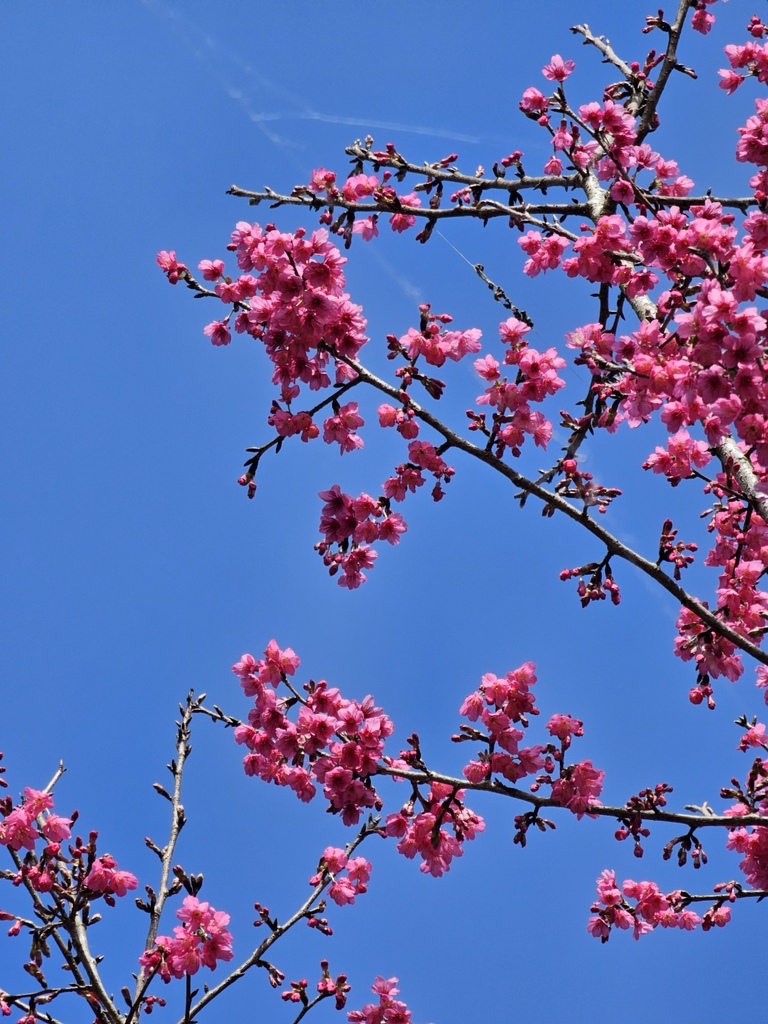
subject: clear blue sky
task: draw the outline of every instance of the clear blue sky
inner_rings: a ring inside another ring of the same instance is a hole
[[[716,800],[721,785],[747,768],[732,718],[760,710],[751,684],[719,688],[716,713],[689,708],[690,670],[671,657],[676,609],[665,596],[622,567],[623,605],[583,610],[557,573],[601,554],[577,529],[514,505],[509,486],[462,462],[441,506],[418,494],[403,509],[411,528],[399,549],[383,551],[366,587],[350,595],[328,579],[316,555],[318,491],[333,484],[374,492],[402,456],[397,445],[366,430],[367,450],[342,459],[324,446],[289,445],[266,465],[254,503],[236,485],[244,446],[265,440],[270,391],[262,357],[242,338],[225,350],[213,349],[201,329],[218,311],[167,285],[153,261],[158,249],[175,249],[187,264],[222,256],[234,222],[251,217],[293,228],[297,213],[254,210],[224,194],[228,186],[290,188],[321,164],[345,174],[344,145],[369,132],[419,161],[457,150],[467,171],[521,148],[532,171],[547,159],[544,138],[516,112],[519,97],[556,51],[578,60],[572,87],[582,103],[599,97],[606,72],[566,29],[576,19],[609,36],[626,58],[640,59],[655,39],[640,36],[646,4],[598,2],[369,4],[153,0],[91,3],[9,4],[0,9],[0,68],[5,110],[0,171],[4,200],[1,464],[4,618],[0,647],[3,696],[2,743],[13,791],[45,784],[61,757],[69,770],[56,791],[62,813],[79,807],[81,829],[99,828],[105,848],[150,885],[156,868],[142,837],[163,841],[164,807],[150,790],[171,755],[176,704],[193,688],[238,716],[248,711],[229,666],[247,649],[258,655],[271,636],[300,653],[304,671],[360,698],[371,691],[395,719],[399,740],[418,730],[431,766],[459,771],[463,754],[449,743],[461,701],[486,671],[504,672],[529,659],[538,663],[543,716],[560,710],[584,719],[587,733],[576,749],[607,771],[605,799],[617,803],[657,780],[674,784],[677,804]],[[374,845],[372,889],[355,908],[333,911],[333,940],[304,931],[274,957],[290,978],[314,978],[324,956],[354,984],[349,1006],[363,1005],[375,974],[397,975],[416,1022],[527,1018],[542,1012],[568,1024],[632,1014],[672,1023],[684,1012],[707,1021],[734,1010],[734,979],[760,968],[765,909],[739,905],[727,930],[710,935],[657,932],[638,944],[621,934],[602,947],[584,928],[600,870],[700,891],[736,874],[736,858],[710,839],[710,865],[696,875],[660,862],[670,831],[656,830],[641,864],[612,839],[612,825],[557,818],[557,833],[534,837],[525,852],[512,845],[512,805],[476,799],[489,829],[441,881],[426,879],[387,844]],[[283,915],[298,903],[324,846],[345,841],[340,822],[244,776],[231,736],[198,721],[186,801],[191,820],[178,856],[187,869],[207,874],[203,897],[232,914],[238,959],[247,953],[255,899]],[[415,325],[420,300],[493,338],[501,313],[464,261],[438,236],[423,248],[408,236],[354,244],[347,270],[351,295],[367,310],[373,364],[382,365],[382,338]],[[654,143],[703,189],[745,194],[748,173],[733,162],[737,126],[752,106],[751,85],[729,101],[715,85],[723,44],[742,41],[750,7],[719,4],[712,38],[689,37],[681,56],[700,73],[697,85],[678,75]],[[480,262],[535,319],[537,347],[561,346],[564,331],[594,318],[586,287],[555,277],[523,281],[515,238],[501,224],[445,232],[471,262]],[[617,533],[652,553],[665,514],[694,521],[700,498],[639,471],[656,435],[629,432],[592,450],[588,469],[626,492],[609,519]],[[144,922],[126,901],[102,928],[110,982],[117,990],[136,967]],[[291,1015],[258,975],[242,983],[205,1018],[217,1022],[248,1012],[287,1022]],[[477,392],[470,370],[454,374],[459,414]],[[708,576],[690,576],[706,596]]]

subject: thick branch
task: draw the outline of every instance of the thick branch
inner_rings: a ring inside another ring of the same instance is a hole
[[[88,965],[81,961],[79,948],[74,950],[61,934],[62,930],[70,934],[69,921],[67,917],[67,909],[61,899],[54,892],[53,897],[56,904],[56,912],[59,918],[59,922],[52,922],[53,910],[49,910],[42,898],[23,871],[23,863],[17,852],[9,848],[9,853],[17,870],[17,875],[21,877],[21,882],[30,898],[36,915],[44,925],[48,925],[48,933],[52,938],[77,986],[81,991],[89,986],[86,976]],[[44,791],[48,793],[64,769],[60,762],[59,768],[53,778]],[[35,928],[34,922],[24,922],[30,927]]]
[[[99,973],[97,963],[90,950],[85,926],[78,913],[74,912],[66,923],[68,933],[77,952],[79,961],[88,976],[89,982],[100,1005],[98,1009],[92,1007],[97,1013],[99,1019],[119,1024],[124,1018],[118,1010],[106,989]]]
[[[602,36],[596,36],[590,31],[588,24],[573,25],[569,31],[584,37],[584,45],[592,45],[602,54],[606,62],[614,65],[621,73],[630,85],[635,85],[637,81],[637,75],[632,70],[630,66],[617,55],[606,38]]]
[[[726,473],[731,473],[736,479],[745,501],[749,503],[763,520],[768,524],[768,495],[761,489],[761,485],[747,457],[732,437],[727,437],[713,449],[720,460]]]
[[[534,215],[566,217],[571,216],[592,216],[593,210],[589,202],[579,202],[575,198],[570,202],[543,202],[503,205],[488,199],[480,199],[477,204],[438,208],[414,207],[402,204],[398,212],[426,219],[471,218],[486,219],[505,216],[521,218],[527,223],[535,223],[530,218]],[[395,213],[391,207],[370,201],[362,202],[346,200],[339,196],[327,199],[305,193],[285,195],[266,187],[264,191],[252,191],[233,185],[227,191],[228,195],[248,199],[252,206],[267,201],[275,206],[295,205],[317,210],[339,207],[364,216]],[[759,206],[755,197],[701,196],[675,197],[648,193],[648,198],[656,207],[675,206],[685,210],[709,202],[719,204],[723,207],[744,212]],[[583,178],[579,176],[573,187],[583,188]],[[205,294],[216,295],[209,291]]]
[[[708,814],[704,815],[658,809],[638,810],[632,807],[595,804],[588,809],[587,814],[620,820],[630,817],[639,817],[646,821],[655,821],[676,824],[693,829],[703,827],[735,828],[741,826],[768,826],[768,818],[757,814],[734,816]],[[379,768],[379,774],[404,779],[416,785],[427,785],[436,782],[467,791],[494,793],[529,804],[536,808],[564,808],[556,800],[493,780],[473,783],[466,780],[426,770],[402,769],[388,766]]]
[[[427,220],[438,220],[473,217],[483,219],[499,217],[512,217],[522,222],[535,224],[534,215],[568,216],[572,215],[591,216],[591,207],[585,203],[527,203],[516,205],[507,205],[495,200],[481,198],[475,204],[436,208],[410,206],[402,202],[396,210],[386,204],[347,200],[339,195],[326,199],[304,194],[282,195],[268,188],[262,192],[249,191],[234,185],[227,190],[227,194],[248,199],[252,206],[268,200],[274,206],[295,205],[317,209],[338,207],[363,216],[399,213]],[[541,226],[552,229],[554,225],[543,222]]]

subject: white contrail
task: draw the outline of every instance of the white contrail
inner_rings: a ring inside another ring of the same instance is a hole
[[[364,130],[372,128],[384,131],[405,132],[454,141],[477,143],[477,137],[437,129],[328,114],[316,111],[301,97],[259,74],[252,66],[214,37],[201,31],[176,8],[162,0],[140,0],[143,6],[155,16],[164,21],[180,42],[232,100],[240,106],[248,118],[263,134],[297,169],[299,176],[307,175],[306,161],[298,161],[297,152],[307,148],[294,137],[287,137],[271,129],[276,123],[302,120],[356,126]],[[410,281],[375,247],[365,246],[367,251],[383,273],[392,280],[409,301],[419,304],[425,301],[421,291]],[[244,82],[256,89],[260,95],[269,94],[277,99],[282,110],[256,110]]]
[[[329,115],[314,111],[309,111],[296,116],[302,119],[319,121],[324,123],[328,123],[373,128],[389,131],[396,131],[417,134],[430,137],[442,138],[447,140],[472,144],[477,144],[481,141],[479,137],[461,134],[447,130],[408,125],[397,122],[382,122],[363,117],[359,118],[345,117],[337,115]]]
[[[266,122],[297,120],[317,121],[322,123],[355,126],[360,128],[402,132],[469,144],[477,144],[481,141],[479,137],[444,129],[373,120],[364,116],[353,117],[316,111],[301,97],[257,73],[251,64],[243,59],[213,36],[203,33],[183,16],[180,11],[161,0],[139,0],[147,9],[170,24],[171,28],[192,54],[220,84],[229,96],[243,108],[250,120],[262,130],[268,139],[279,147],[302,149],[301,143],[278,135],[266,128]],[[290,107],[299,108],[289,112],[266,113],[256,110],[247,94],[231,82],[230,75],[221,69],[222,63],[226,63],[230,69],[234,66],[241,76],[252,81],[259,89],[277,96]]]

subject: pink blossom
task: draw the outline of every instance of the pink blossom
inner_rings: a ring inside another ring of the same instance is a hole
[[[524,265],[523,272],[533,278],[540,273],[560,266],[562,255],[570,243],[567,239],[555,233],[544,238],[538,231],[531,230],[517,242],[530,257]]]
[[[692,28],[696,31],[702,34],[708,34],[712,27],[715,21],[715,17],[703,8],[697,8],[694,13],[691,22]]]
[[[187,269],[185,265],[177,260],[175,251],[160,251],[157,255],[156,262],[166,274],[168,279],[171,284],[175,284],[187,273]]]
[[[44,820],[41,830],[46,839],[50,842],[58,842],[71,837],[71,820],[56,814],[49,814]]]
[[[499,362],[491,355],[487,355],[479,359],[474,361],[473,366],[479,376],[487,380],[492,381],[496,380],[500,377],[499,370]]]
[[[204,327],[204,334],[210,337],[211,341],[214,346],[224,346],[229,344],[231,340],[231,333],[227,322],[213,322]]]
[[[567,715],[556,714],[551,717],[546,726],[550,734],[562,740],[565,740],[572,736],[583,736],[583,724],[582,722]]]
[[[705,931],[709,930],[713,927],[723,927],[731,920],[731,909],[725,904],[715,908],[711,908],[704,916],[702,920],[702,927]]]
[[[33,814],[23,806],[15,808],[8,813],[0,824],[0,845],[6,846],[12,850],[18,851],[23,848],[33,850],[38,839],[39,835]]]
[[[130,890],[138,888],[138,879],[132,873],[118,868],[114,859],[106,853],[101,857],[95,858],[90,870],[84,880],[84,885],[93,892],[111,895],[124,896]]]
[[[747,729],[738,746],[739,750],[746,751],[748,747],[762,747],[768,750],[768,738],[766,735],[766,728],[765,724],[759,722]]]
[[[399,212],[390,216],[390,225],[393,231],[402,232],[413,226],[416,222],[416,215]],[[411,207],[421,207],[421,200],[415,191],[399,198],[399,202],[404,206]]]
[[[754,888],[762,890],[768,888],[768,828],[760,825],[752,829],[738,828],[729,833],[725,848],[745,854],[739,865],[749,884]]]
[[[663,473],[673,485],[693,474],[695,468],[702,468],[708,464],[711,459],[711,455],[705,442],[692,440],[687,430],[681,429],[667,441],[667,448],[657,447],[643,464],[643,468],[650,469],[655,473]]]
[[[215,260],[203,260],[198,264],[198,268],[202,273],[204,279],[210,281],[217,281],[222,275],[224,271],[224,262],[219,259]]]
[[[727,92],[728,95],[732,95],[740,85],[744,84],[745,78],[734,71],[729,69],[722,69],[717,72],[721,79],[719,87]]]
[[[333,186],[336,180],[336,176],[335,172],[327,170],[322,167],[312,170],[308,187],[310,191],[317,193],[321,193],[326,191]]]
[[[545,65],[542,69],[542,73],[547,80],[563,83],[574,70],[576,66],[574,60],[563,60],[560,54],[555,54],[551,59],[549,64]]]
[[[378,539],[389,543],[393,545],[398,544],[401,536],[408,528],[402,516],[398,513],[391,513],[382,520],[378,528]]]
[[[353,225],[352,230],[354,234],[358,234],[362,237],[364,241],[369,241],[380,234],[377,225],[378,215],[375,214],[366,218],[356,218]]]
[[[358,404],[353,401],[339,408],[334,416],[327,418],[324,422],[323,438],[326,443],[338,442],[342,453],[349,452],[364,447],[363,440],[354,431],[365,423],[358,411]]]
[[[537,89],[530,87],[524,91],[520,104],[520,108],[523,112],[536,115],[544,113],[548,108],[549,102],[545,96]]]
[[[230,920],[229,914],[214,909],[208,902],[203,902],[188,894],[177,912],[178,919],[183,922],[181,926],[174,928],[174,937],[158,936],[154,947],[146,951],[138,960],[146,972],[157,970],[164,982],[194,974],[204,965],[213,970],[219,960],[226,961],[233,959],[232,936],[226,927]]]
[[[600,916],[591,916],[588,921],[587,925],[587,929],[594,937],[599,938],[603,941],[607,940],[610,933],[610,925]]]
[[[36,818],[45,811],[52,809],[54,805],[53,797],[48,793],[34,789],[30,787],[25,787],[24,792],[24,806],[27,813],[31,816]]]
[[[349,878],[345,877],[334,880],[328,891],[329,896],[337,905],[342,906],[354,904],[357,891]]]
[[[598,802],[597,798],[602,790],[602,783],[605,775],[604,771],[594,768],[591,761],[586,760],[564,769],[563,775],[552,783],[552,797],[560,804],[570,810],[580,818],[589,813],[589,808]]]
[[[350,202],[356,201],[372,194],[379,186],[379,179],[374,175],[358,174],[348,178],[343,185],[341,192],[344,199]]]
[[[611,198],[617,202],[627,205],[633,202],[635,198],[635,190],[632,184],[628,181],[624,179],[618,179],[612,186],[610,190]]]
[[[323,851],[322,860],[326,869],[333,874],[338,874],[346,867],[348,860],[346,853],[340,848],[328,847]]]

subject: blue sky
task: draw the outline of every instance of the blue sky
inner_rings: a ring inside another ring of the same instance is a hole
[[[272,636],[302,656],[302,671],[359,698],[371,692],[395,720],[399,740],[418,730],[431,766],[458,771],[464,750],[450,747],[459,705],[483,673],[537,662],[541,713],[568,712],[586,721],[578,751],[607,771],[605,800],[617,803],[657,780],[671,782],[678,804],[716,800],[720,786],[747,768],[732,718],[760,710],[750,682],[719,688],[713,715],[687,705],[692,672],[671,657],[676,608],[628,568],[619,569],[623,605],[583,610],[557,572],[601,554],[574,526],[517,508],[505,483],[462,461],[440,507],[418,494],[402,509],[411,528],[399,548],[382,553],[366,587],[350,595],[327,577],[315,553],[320,490],[338,481],[347,491],[375,490],[402,456],[397,442],[368,428],[365,451],[340,458],[326,446],[289,445],[265,465],[253,503],[236,484],[245,447],[268,438],[269,381],[263,356],[241,338],[226,350],[213,349],[201,330],[217,311],[168,286],[153,261],[158,249],[174,249],[187,264],[221,256],[236,220],[273,218],[286,229],[313,222],[293,211],[252,210],[224,193],[231,184],[288,190],[321,164],[345,174],[344,146],[369,132],[418,161],[457,151],[467,171],[521,148],[532,171],[548,158],[544,136],[516,112],[519,97],[554,52],[578,60],[572,88],[580,103],[599,97],[607,73],[567,30],[573,20],[586,21],[628,57],[640,59],[655,39],[641,36],[644,4],[549,0],[545,8],[496,0],[389,5],[157,0],[3,5],[0,71],[6,108],[0,174],[4,193],[2,411],[4,629],[0,638],[3,687],[2,745],[12,790],[45,784],[61,757],[69,770],[57,789],[60,810],[80,809],[82,829],[98,828],[105,848],[148,883],[156,881],[143,836],[162,842],[163,807],[150,788],[171,756],[176,705],[192,688],[243,718],[248,710],[229,668],[245,649],[258,655]],[[425,879],[388,844],[374,846],[372,890],[353,909],[333,910],[334,939],[303,932],[274,957],[290,978],[314,979],[323,956],[354,985],[349,1006],[362,1005],[375,975],[398,976],[416,1022],[451,1024],[498,1014],[522,1018],[545,1011],[570,1024],[631,1009],[665,1023],[684,1010],[710,1020],[733,1008],[734,990],[720,981],[755,965],[762,907],[739,906],[728,929],[707,935],[653,934],[639,944],[620,934],[602,947],[584,928],[600,870],[701,891],[736,874],[736,860],[712,837],[709,865],[695,877],[660,861],[669,832],[656,830],[639,865],[607,824],[557,819],[558,831],[513,848],[512,806],[475,800],[489,827],[442,880]],[[178,855],[187,870],[206,872],[205,899],[232,914],[238,958],[247,954],[255,899],[284,915],[302,899],[322,848],[346,838],[338,820],[244,777],[231,736],[197,721],[186,798],[190,822]],[[436,235],[426,247],[384,233],[374,245],[354,243],[346,270],[350,292],[369,317],[370,365],[384,369],[383,337],[415,325],[420,300],[493,338],[502,312],[451,244]],[[733,161],[737,128],[753,105],[747,88],[729,100],[716,88],[723,44],[743,41],[747,8],[717,5],[713,37],[688,37],[681,58],[698,69],[699,83],[677,76],[653,144],[704,189],[745,195],[748,172]],[[587,468],[625,493],[608,520],[614,532],[652,553],[665,514],[679,520],[687,540],[702,537],[699,494],[644,475],[638,467],[657,441],[652,429],[603,440],[590,450]],[[480,262],[535,319],[536,347],[561,346],[564,332],[595,317],[586,287],[557,277],[522,279],[522,253],[505,227],[463,224],[443,233],[470,263]],[[143,920],[126,902],[103,925],[106,971],[115,990],[126,982],[141,949]],[[248,1010],[293,1019],[261,977],[254,975],[210,1012],[212,1022]],[[455,424],[478,390],[470,368],[453,374]],[[706,597],[709,575],[694,568],[690,584]],[[576,394],[584,379],[570,369],[567,382]]]

